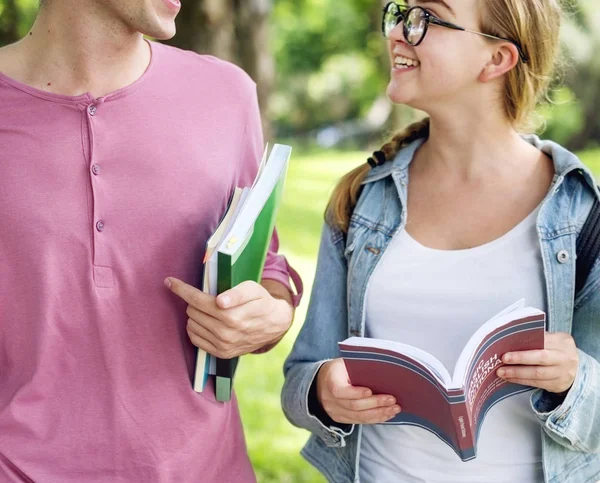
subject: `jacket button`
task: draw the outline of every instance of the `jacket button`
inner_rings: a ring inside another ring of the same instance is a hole
[[[560,250],[557,254],[557,259],[559,263],[563,264],[568,262],[570,258],[569,253],[565,250]]]

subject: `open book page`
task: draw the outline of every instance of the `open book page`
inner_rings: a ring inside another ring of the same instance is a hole
[[[544,313],[538,309],[531,307],[524,307],[524,300],[521,300],[498,313],[487,321],[471,336],[460,354],[455,367],[451,387],[456,388],[460,388],[464,387],[468,376],[467,369],[472,363],[477,354],[477,349],[481,346],[483,341],[489,338],[490,334],[494,332],[499,328],[511,323],[515,320],[534,315],[543,315]]]
[[[436,377],[443,386],[450,385],[452,379],[446,367],[436,358],[430,354],[416,347],[402,343],[388,340],[371,338],[352,337],[344,341],[345,345],[360,347],[370,347],[406,355],[420,363],[424,366],[429,369],[432,374]]]
[[[265,147],[261,161],[259,165],[258,170],[253,183],[252,187],[253,189],[259,179],[263,170],[265,166],[266,165],[268,152],[269,144],[267,143]]]
[[[275,144],[272,149],[266,163],[249,194],[248,199],[244,201],[238,219],[233,230],[227,234],[225,238],[219,246],[218,251],[225,254],[231,255],[237,252],[242,244],[247,241],[254,222],[263,208],[272,193],[274,188],[280,179],[284,179],[291,153],[291,147],[285,145]]]
[[[203,262],[205,265],[202,290],[207,293],[217,294],[210,292],[209,276],[210,268],[207,263],[211,258],[216,248],[225,235],[232,219],[234,213],[238,207],[243,190],[240,188],[236,188],[232,196],[226,212],[216,229],[207,242],[206,249]]]
[[[545,319],[545,314],[537,309],[530,308],[516,309],[512,314],[506,314],[500,319],[510,318],[504,324],[500,324],[485,336],[476,347],[468,364],[464,369],[464,387],[466,398],[467,411],[472,428],[476,435],[485,415],[492,406],[503,399],[516,393],[526,391],[531,388],[522,385],[509,383],[496,375],[497,370],[502,364],[502,357],[506,352],[543,349],[544,345]]]
[[[218,273],[218,255],[217,251],[214,247],[208,259],[205,263],[205,269],[207,276],[209,291],[210,295],[218,295],[217,287]],[[236,205],[227,221],[222,235],[216,244],[215,248],[221,245],[228,236],[231,231],[233,224],[240,214],[243,208],[245,201],[249,194],[249,188],[245,188],[240,190],[239,198]]]

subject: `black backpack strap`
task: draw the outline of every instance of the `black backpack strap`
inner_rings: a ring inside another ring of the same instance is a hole
[[[596,197],[592,207],[577,239],[576,246],[576,266],[575,293],[578,294],[583,287],[594,263],[600,253],[600,203]]]

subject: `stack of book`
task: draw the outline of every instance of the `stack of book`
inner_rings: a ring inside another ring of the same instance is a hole
[[[277,210],[281,200],[291,150],[290,146],[275,144],[267,159],[268,145],[265,151],[252,187],[236,188],[225,213],[213,234],[207,242],[203,265],[204,269],[202,284],[202,291],[215,296],[245,281],[260,282],[269,246],[272,238]],[[219,359],[198,348],[193,385],[195,392],[202,392],[210,376],[215,376],[215,391],[217,401],[230,401],[233,379],[239,358],[229,359]]]

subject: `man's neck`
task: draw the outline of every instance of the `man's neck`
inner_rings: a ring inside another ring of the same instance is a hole
[[[32,29],[24,39],[0,50],[0,71],[18,81],[38,89],[59,94],[74,96],[89,92],[95,97],[100,97],[131,84],[141,77],[149,64],[151,55],[149,47],[139,32],[132,31],[105,12],[87,2],[79,2],[76,7],[65,2],[51,2],[41,10]]]

